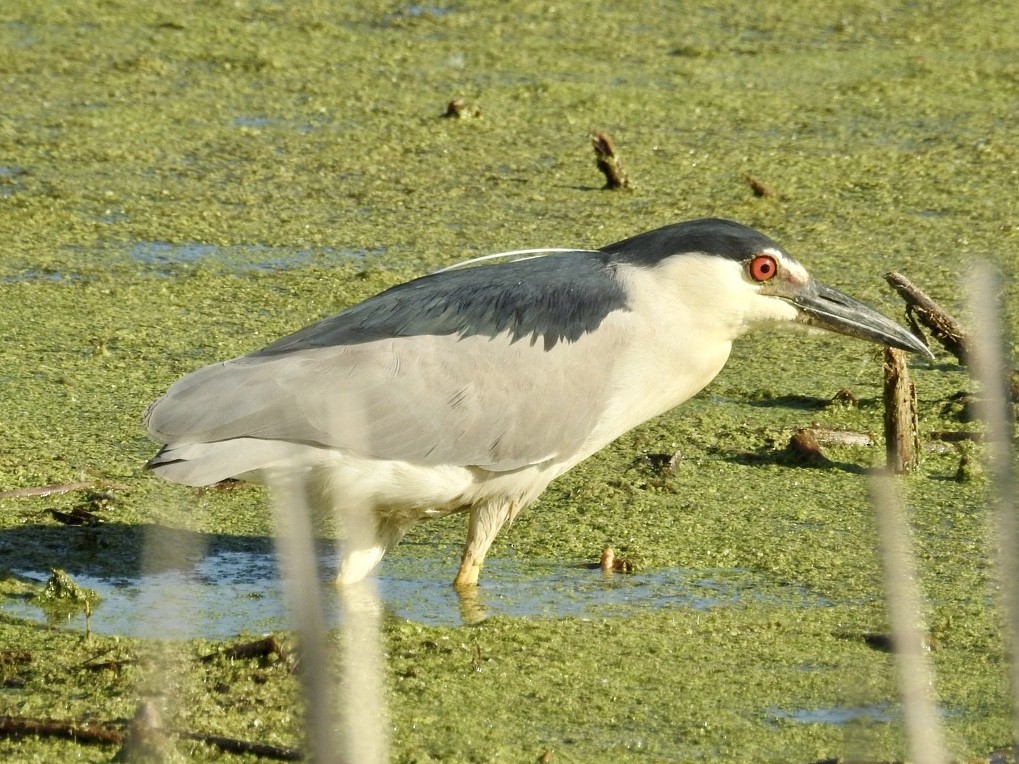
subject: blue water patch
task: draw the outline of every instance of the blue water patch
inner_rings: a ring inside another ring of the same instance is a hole
[[[886,723],[898,720],[900,715],[896,707],[886,703],[849,707],[837,706],[808,709],[771,709],[768,713],[768,720],[773,721],[788,721],[803,724],[820,724],[843,725],[856,722],[871,723]]]
[[[252,271],[276,271],[312,265],[327,265],[361,259],[370,254],[379,254],[382,250],[363,250],[329,247],[307,248],[280,247],[256,244],[240,245],[221,245],[202,243],[174,243],[158,241],[132,242],[125,253],[130,260],[159,270],[181,265],[204,263],[219,265],[239,272]]]
[[[0,283],[13,283],[35,281],[48,281],[56,283],[77,281],[81,279],[80,274],[62,272],[58,271],[41,269],[29,269],[15,274],[0,276]]]
[[[488,560],[476,597],[460,598],[450,584],[456,564],[447,559],[391,556],[379,568],[378,589],[387,613],[426,625],[461,625],[496,615],[516,617],[622,617],[643,609],[696,608],[737,604],[742,598],[764,596],[749,572],[735,570],[693,570],[672,568],[634,574],[606,574],[586,566],[567,566],[555,561],[518,563],[513,557]],[[273,552],[220,550],[196,559],[193,565],[147,573],[107,577],[69,572],[78,585],[97,591],[102,600],[91,616],[90,626],[96,633],[151,638],[228,638],[241,633],[262,633],[288,628],[288,617]],[[340,602],[333,583],[338,565],[338,555],[326,553],[319,556],[319,567],[330,624],[339,623]],[[5,600],[0,609],[9,615],[44,621],[46,616],[29,598]],[[49,571],[14,570],[16,576],[44,585]],[[84,629],[84,617],[79,615],[52,625],[77,630]],[[820,604],[806,597],[800,604],[807,606]]]
[[[11,196],[24,189],[23,176],[27,174],[25,169],[17,166],[0,166],[0,198],[6,198]]]
[[[238,273],[255,272],[272,272],[307,267],[327,267],[354,262],[385,254],[385,248],[359,249],[336,247],[291,247],[254,244],[221,245],[196,242],[178,243],[159,241],[137,241],[105,248],[89,254],[95,264],[107,263],[114,265],[132,263],[160,276],[174,276],[198,264],[221,268]],[[19,272],[0,275],[0,283],[11,283],[46,280],[55,282],[76,281],[83,278],[82,274],[51,268],[27,268]]]
[[[454,10],[450,7],[446,7],[428,4],[408,4],[401,9],[398,14],[414,18],[418,17],[431,16],[436,18],[440,18],[449,14]]]

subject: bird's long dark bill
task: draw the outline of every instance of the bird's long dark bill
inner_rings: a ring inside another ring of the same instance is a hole
[[[868,306],[818,281],[811,281],[800,293],[788,298],[801,311],[799,320],[812,326],[932,357],[932,353],[921,340],[905,328]]]

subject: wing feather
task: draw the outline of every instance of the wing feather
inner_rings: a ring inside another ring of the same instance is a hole
[[[594,332],[612,312],[627,310],[624,290],[598,253],[579,253],[436,274],[397,287],[249,355],[200,369],[177,382],[146,414],[151,437],[170,445],[208,443],[244,438],[292,442],[348,450],[364,456],[432,464],[478,466],[501,472],[575,453],[590,433],[609,391],[611,362],[621,348],[618,332]]]
[[[538,344],[512,342],[508,334],[496,338],[436,336],[383,340],[359,345],[306,349],[275,356],[251,356],[200,369],[177,383],[150,409],[147,421],[150,434],[161,443],[213,442],[242,437],[296,442],[347,450],[373,458],[406,460],[417,463],[481,466],[496,471],[510,470],[575,452],[595,426],[600,402],[609,394],[604,342],[591,338],[558,346],[552,354]]]

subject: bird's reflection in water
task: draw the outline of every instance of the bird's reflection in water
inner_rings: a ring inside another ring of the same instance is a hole
[[[462,588],[456,591],[459,602],[459,609],[462,622],[466,625],[476,625],[489,618],[489,613],[484,603],[484,595],[478,586]]]

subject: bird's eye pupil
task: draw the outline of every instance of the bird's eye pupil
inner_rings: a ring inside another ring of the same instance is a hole
[[[777,272],[777,264],[774,258],[769,255],[758,255],[751,260],[749,267],[750,276],[756,281],[761,282],[771,279]]]

